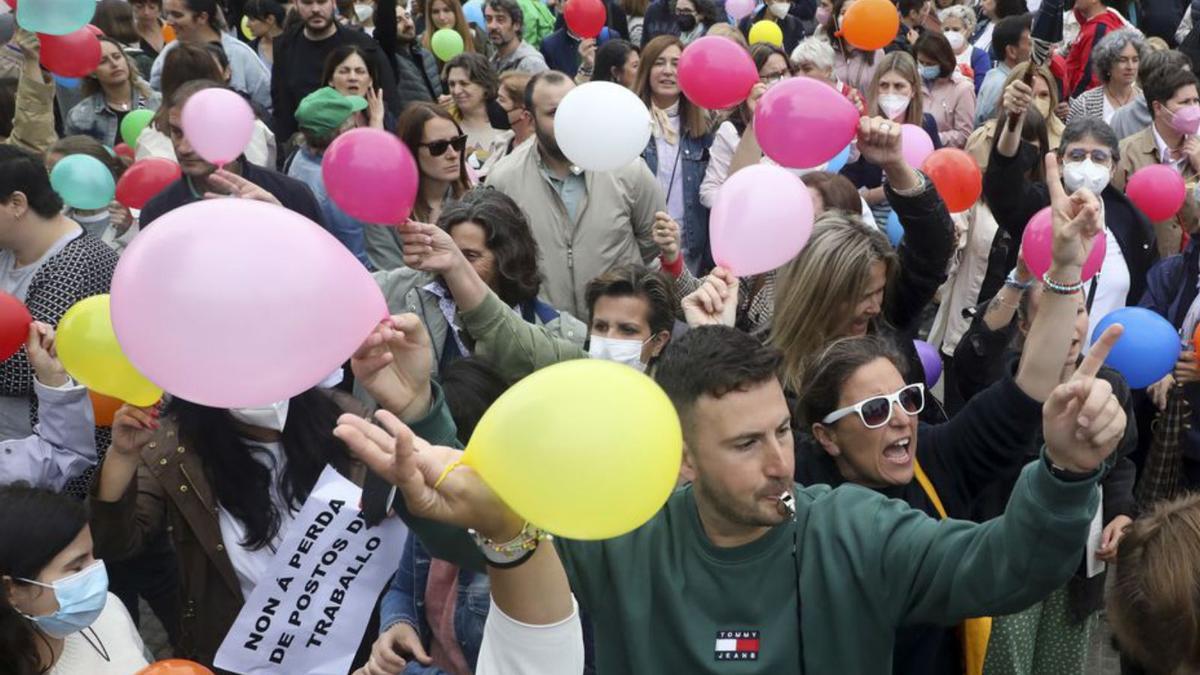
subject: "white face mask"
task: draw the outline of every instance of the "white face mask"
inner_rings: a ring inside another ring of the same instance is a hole
[[[965,37],[959,31],[945,31],[944,35],[955,53],[957,53],[962,49],[966,42]]]
[[[608,360],[630,366],[642,373],[647,365],[641,361],[641,352],[643,347],[653,336],[645,341],[639,341],[635,339],[615,339],[594,335],[590,337],[589,351],[589,357],[594,358]]]
[[[371,5],[365,4],[354,4],[354,10],[357,18],[360,23],[368,21],[373,17],[374,9]]]
[[[879,97],[878,102],[880,108],[889,119],[895,119],[904,113],[908,108],[911,98],[910,96],[895,94],[884,94]]]
[[[259,407],[229,409],[230,413],[234,419],[247,425],[282,432],[286,422],[290,401],[286,399],[282,401]]]
[[[1068,192],[1073,193],[1082,188],[1087,188],[1098,197],[1108,184],[1110,179],[1110,171],[1108,167],[1096,164],[1090,158],[1079,162],[1068,162],[1063,165],[1063,181]]]
[[[772,15],[780,19],[784,18],[789,13],[791,4],[790,2],[777,2],[768,5],[768,8]]]

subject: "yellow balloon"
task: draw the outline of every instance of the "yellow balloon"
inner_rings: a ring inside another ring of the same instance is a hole
[[[139,373],[122,352],[113,330],[110,315],[110,296],[106,294],[88,297],[76,303],[63,315],[56,329],[56,345],[59,359],[67,371],[73,378],[93,391],[142,407],[152,405],[162,397],[163,391]]]
[[[521,380],[491,406],[478,424],[463,458],[515,512],[534,524],[554,534],[575,539],[595,540],[612,538],[638,528],[658,512],[675,487],[682,457],[682,438],[679,420],[671,401],[652,379],[628,366],[597,359],[577,359],[545,368]]]
[[[255,37],[251,31],[248,24],[249,18],[248,16],[243,16],[240,25],[242,33],[247,40],[253,40]]]
[[[783,44],[783,36],[782,31],[778,25],[772,21],[768,20],[760,20],[753,25],[749,32],[749,41],[751,45],[763,42],[782,48]]]

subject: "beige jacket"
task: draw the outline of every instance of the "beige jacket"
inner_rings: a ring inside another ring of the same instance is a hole
[[[540,266],[544,279],[541,296],[556,308],[581,317],[591,316],[584,301],[587,282],[618,265],[632,262],[657,266],[658,249],[651,238],[655,211],[666,211],[665,200],[657,180],[640,157],[621,169],[609,172],[585,172],[586,194],[580,202],[574,223],[568,217],[566,207],[547,177],[535,142],[524,143],[494,166],[486,184],[511,197],[525,212],[540,250]]]
[[[1198,180],[1197,172],[1190,162],[1185,162],[1182,174],[1187,186],[1185,202],[1179,212],[1173,219],[1153,223],[1159,256],[1163,258],[1180,252],[1182,247],[1182,231],[1192,232],[1196,228],[1198,209],[1194,193]],[[1154,137],[1154,128],[1152,124],[1144,130],[1122,140],[1119,147],[1121,157],[1113,173],[1112,184],[1123,192],[1129,179],[1138,169],[1161,162],[1157,144]]]

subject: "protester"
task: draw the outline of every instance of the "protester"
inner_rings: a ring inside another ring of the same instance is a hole
[[[140,77],[145,80],[149,79],[152,65],[155,57],[144,52],[140,46],[140,37],[135,26],[132,5],[124,0],[100,0],[96,5],[96,10],[91,23],[103,33],[103,35],[116,41],[135,66]]]
[[[484,7],[484,13],[487,23],[488,40],[495,51],[490,61],[497,74],[513,70],[534,74],[548,70],[545,59],[542,54],[529,44],[523,41],[524,16],[520,6],[515,0],[488,0]]]
[[[459,0],[424,0],[424,12],[425,27],[422,37],[422,47],[428,51],[432,49],[432,35],[442,29],[450,29],[459,33],[463,40],[464,51],[471,52],[486,53],[486,41],[479,31],[474,31],[467,22]],[[440,71],[444,65],[443,61],[435,56],[437,70]]]
[[[511,152],[515,148],[534,136],[534,125],[532,113],[524,107],[524,93],[531,75],[515,71],[511,71],[503,74],[499,77],[499,85],[496,101],[498,105],[503,111],[508,124],[512,131],[512,136],[505,153]]]
[[[363,98],[368,104],[366,110],[358,111],[357,126],[395,131],[395,117],[385,108],[382,96],[382,89],[376,86],[378,74],[366,53],[355,45],[344,45],[331,51],[324,65],[322,79],[326,87],[331,87],[344,96],[357,96]]]
[[[650,234],[657,213],[667,209],[658,181],[640,157],[624,167],[610,172],[579,171],[562,153],[555,139],[554,114],[561,100],[576,85],[565,75],[551,71],[533,77],[526,89],[525,107],[533,113],[537,142],[520,146],[498,163],[489,175],[487,184],[514,199],[530,217],[530,225],[543,256],[539,264],[544,278],[543,297],[557,309],[586,316],[585,283],[620,263],[653,263],[658,253]]]
[[[250,33],[254,36],[250,44],[265,65],[272,68],[274,58],[274,43],[284,32],[283,27],[286,17],[286,12],[283,6],[275,0],[248,0],[242,9]]]
[[[104,145],[112,146],[121,142],[120,123],[129,112],[142,109],[156,110],[162,99],[139,77],[132,61],[118,42],[104,36],[100,39],[101,59],[95,71],[83,80],[81,87],[86,98],[71,109],[64,123],[64,135],[88,135]]]
[[[833,71],[837,78],[857,91],[864,92],[868,90],[876,74],[876,61],[884,56],[882,49],[871,52],[860,50],[850,45],[841,35],[841,25],[846,13],[856,0],[834,0],[829,17],[824,25],[824,34],[834,47],[834,66]]]
[[[973,128],[975,113],[975,97],[972,80],[959,74],[951,46],[945,37],[935,33],[927,33],[918,38],[912,48],[917,61],[929,109],[936,120],[940,144],[945,147],[963,148]]]
[[[1041,125],[1046,131],[1049,144],[1047,151],[1059,148],[1065,125],[1055,112],[1059,105],[1058,88],[1057,81],[1046,67],[1035,67],[1032,79],[1033,106],[1037,111],[1041,121]],[[974,130],[966,143],[965,150],[976,162],[982,172],[986,172],[992,149],[995,144],[997,126],[1007,123],[1007,115],[1001,114],[993,113],[992,117]],[[1027,70],[1032,66],[1028,63],[1023,63],[1016,66],[1003,81],[1002,91],[1007,89],[1015,81],[1023,80]],[[1006,269],[1011,269],[1011,263]]]
[[[129,4],[134,12],[134,23],[139,39],[139,46],[143,52],[152,59],[156,58],[166,44],[163,35],[164,22],[161,17],[162,9],[162,0],[130,0]]]
[[[1146,166],[1165,164],[1181,174],[1186,181],[1194,184],[1200,171],[1200,140],[1196,139],[1197,128],[1176,115],[1180,111],[1200,107],[1200,93],[1196,76],[1189,70],[1160,69],[1145,81],[1145,98],[1154,120],[1148,128],[1131,136],[1120,142],[1120,157],[1113,171],[1113,185],[1122,191],[1135,172]],[[1196,227],[1198,210],[1195,196],[1190,191],[1185,193],[1185,201],[1178,213],[1171,220],[1153,223],[1160,258],[1180,252],[1184,233],[1193,233]]]
[[[1121,141],[1150,126],[1153,118],[1143,92],[1139,91],[1131,103],[1115,111],[1110,121],[1110,125]],[[1139,65],[1138,74],[1140,89],[1144,90],[1145,80],[1157,77],[1158,69],[1191,70],[1191,62],[1186,56],[1177,51],[1151,52],[1146,54]]]
[[[66,675],[125,675],[147,666],[143,641],[121,602],[109,592],[105,563],[95,558],[86,505],[75,499],[41,488],[22,485],[0,485],[0,578],[5,592],[0,600],[0,648],[5,656],[5,666],[15,674],[52,673]]]
[[[412,16],[404,6],[397,6],[397,34],[398,48],[395,58],[397,81],[397,93],[401,112],[407,107],[408,103],[416,101],[435,102],[442,96],[442,86],[435,57],[418,39]],[[421,3],[414,3],[417,7]]]
[[[102,241],[118,252],[122,251],[136,236],[138,229],[124,206],[114,201],[105,207],[97,209],[81,209],[67,206],[63,212],[82,227],[86,234]],[[111,173],[114,181],[119,181],[126,168],[124,163],[93,138],[88,136],[68,136],[56,142],[47,153],[45,163],[47,172],[52,172],[56,164],[66,156],[80,154],[90,156],[103,164]]]
[[[427,103],[412,103],[397,122],[397,134],[417,161],[419,184],[411,218],[423,222],[436,222],[447,204],[463,196],[470,188],[471,184],[466,165],[467,136],[457,122],[443,108]],[[403,252],[399,233],[393,227],[366,227],[365,235],[368,258],[377,270],[392,270],[404,267]]]
[[[595,54],[594,73],[589,77],[590,81],[605,81],[614,82],[630,89],[634,89],[637,74],[640,64],[640,49],[636,46],[636,42],[617,39],[611,39],[597,49]]]
[[[254,103],[266,110],[272,110],[272,73],[262,63],[255,52],[244,43],[226,31],[216,0],[165,0],[164,6],[167,23],[174,29],[177,40],[162,47],[155,59],[151,72],[150,85],[157,90],[162,91],[162,74],[165,57],[180,44],[202,45],[213,42],[220,42],[230,62],[230,87],[247,94]],[[277,114],[289,114],[295,105],[290,108],[284,107],[277,110]]]
[[[759,21],[769,21],[776,24],[782,32],[783,38],[782,48],[788,53],[792,52],[796,47],[806,36],[806,32],[800,18],[789,12],[793,3],[788,0],[774,0],[764,4],[761,8],[741,20],[738,25],[744,35],[749,36],[750,28]]]
[[[834,49],[825,38],[818,37],[805,38],[791,53],[790,62],[794,69],[793,74],[799,74],[828,83],[854,104],[860,115],[866,115],[867,106],[859,91],[850,86],[834,75]]]
[[[352,45],[362,50],[377,76],[372,77],[372,86],[382,90],[385,107],[394,114],[400,114],[400,102],[396,92],[396,79],[388,56],[374,39],[362,32],[340,26],[333,18],[335,9],[333,0],[296,0],[296,12],[303,23],[285,31],[274,45],[275,54],[271,74],[271,100],[273,104],[274,131],[280,143],[286,143],[297,130],[294,112],[300,101],[311,92],[327,84],[323,68],[332,52],[340,47]]]
[[[995,44],[994,31],[1004,19],[1025,14],[1028,10],[1026,0],[981,0],[978,6],[978,21],[975,34],[970,38],[974,46],[989,53],[994,62],[1004,57],[1003,50]]]
[[[465,156],[468,169],[481,181],[485,180],[492,167],[507,153],[514,134],[511,129],[503,128],[508,119],[500,117],[501,108],[497,102],[500,87],[497,76],[485,56],[478,54],[461,54],[448,61],[444,69],[444,78],[454,104],[452,114],[468,137]]]
[[[975,93],[978,94],[985,78],[992,66],[992,61],[987,52],[971,44],[969,39],[974,33],[977,22],[974,12],[964,5],[952,4],[938,11],[938,17],[941,22],[943,34],[952,47],[959,72],[973,80]]]
[[[1029,62],[1032,51],[1032,41],[1030,37],[1030,22],[1027,14],[1003,19],[996,25],[992,44],[993,50],[997,57],[980,86],[976,101],[975,125],[981,125],[996,115],[996,109],[1010,74],[1018,65]]]
[[[1107,34],[1095,46],[1092,59],[1100,81],[1100,85],[1071,100],[1067,123],[1084,116],[1099,118],[1108,124],[1118,108],[1128,105],[1141,93],[1137,86],[1139,65],[1142,57],[1148,52],[1144,39],[1135,28],[1115,30]]]
[[[15,48],[21,54],[21,64],[15,91],[12,96],[13,113],[8,131],[3,140],[3,144],[16,146],[37,154],[43,154],[56,140],[54,101],[56,88],[54,78],[40,66],[40,42],[36,34],[17,28],[9,48]]]
[[[1117,10],[1107,6],[1099,0],[1075,0],[1073,4],[1073,14],[1079,25],[1079,31],[1076,37],[1071,43],[1066,54],[1065,73],[1063,80],[1063,91],[1068,98],[1078,97],[1088,90],[1101,84],[1094,60],[1094,46],[1098,44],[1108,32],[1118,30],[1126,26],[1126,21]]]
[[[918,39],[925,34],[923,26],[932,10],[932,0],[900,0],[898,7],[900,18],[900,25],[896,37],[888,47],[887,51],[901,51],[912,52]]]

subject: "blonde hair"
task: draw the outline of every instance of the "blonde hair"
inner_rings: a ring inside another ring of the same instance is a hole
[[[890,72],[895,72],[909,82],[912,91],[911,98],[904,122],[920,126],[923,122],[923,100],[922,85],[915,59],[907,52],[897,51],[884,55],[878,62],[867,93],[870,101],[869,116],[884,116],[878,104],[878,91],[880,83],[883,77]]]
[[[836,333],[867,289],[872,264],[882,262],[885,266],[885,276],[890,282],[898,266],[898,257],[883,233],[872,224],[864,223],[860,216],[834,211],[820,217],[807,244],[798,256],[778,270],[775,285],[775,303],[771,331],[771,341],[783,354],[782,378],[786,387],[800,392],[805,361],[842,335]]]
[[[1115,582],[1107,599],[1108,618],[1123,651],[1156,675],[1173,675],[1192,672],[1200,660],[1200,495],[1195,494],[1173,501],[1158,504],[1151,513],[1134,522],[1120,541]]]
[[[720,36],[734,41],[748,51],[750,47],[745,37],[740,30],[730,24],[724,23],[716,23],[707,30],[706,35]]]

